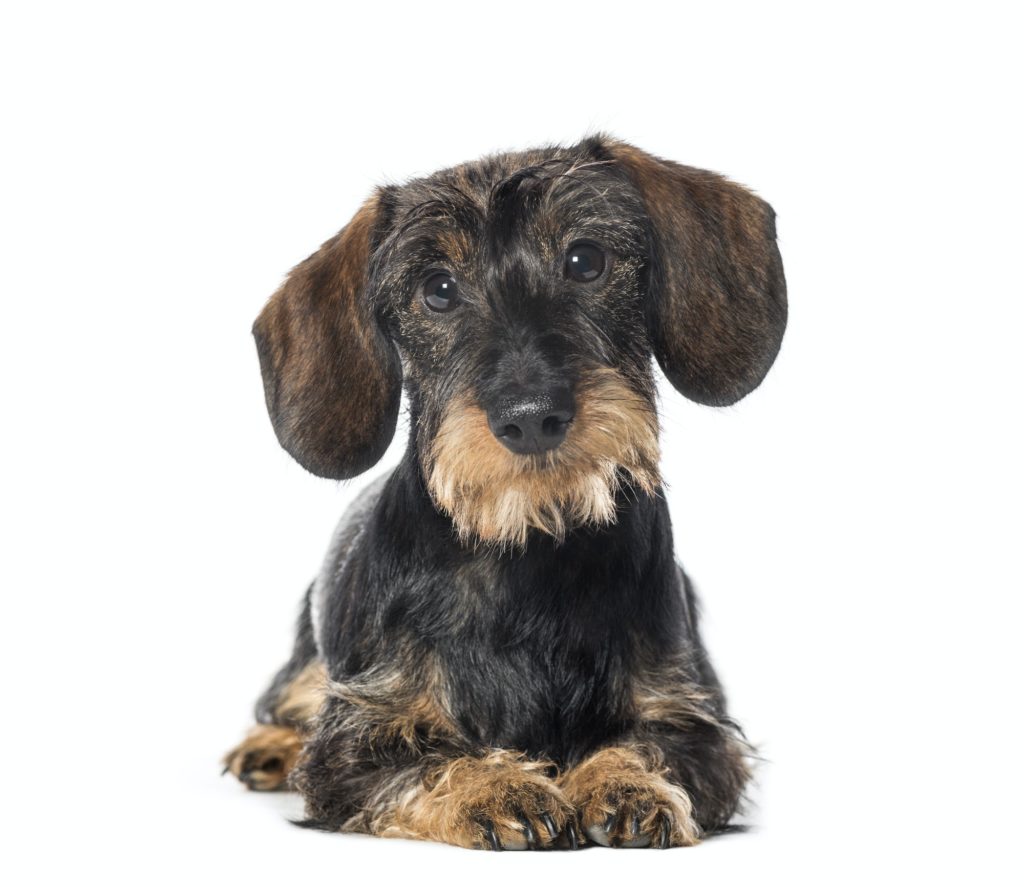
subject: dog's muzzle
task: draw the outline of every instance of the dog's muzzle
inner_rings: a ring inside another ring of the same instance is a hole
[[[575,404],[571,390],[567,387],[560,387],[546,392],[512,396],[501,399],[495,407],[487,411],[489,426],[494,435],[506,448],[515,453],[526,455],[543,453],[557,448],[564,440],[575,413]]]

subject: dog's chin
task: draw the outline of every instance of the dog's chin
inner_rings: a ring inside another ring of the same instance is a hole
[[[660,484],[657,416],[650,401],[634,391],[616,370],[602,369],[588,373],[578,386],[576,416],[564,442],[558,448],[536,457],[511,453],[492,434],[484,412],[471,397],[456,399],[447,409],[425,459],[428,487],[437,506],[452,517],[461,538],[501,546],[524,546],[532,529],[561,541],[571,529],[614,523],[617,513],[617,493],[625,481],[651,495]]]

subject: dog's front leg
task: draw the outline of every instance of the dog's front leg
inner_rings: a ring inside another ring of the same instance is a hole
[[[563,774],[558,784],[578,813],[583,831],[590,840],[606,846],[684,846],[696,843],[702,835],[725,826],[737,809],[751,774],[748,759],[752,751],[736,728],[722,712],[719,691],[665,679],[645,686],[635,694],[634,727],[617,742],[599,749]]]
[[[376,813],[367,819],[366,830],[379,835],[435,840],[466,847],[493,849],[538,849],[559,846],[577,848],[579,841],[574,810],[550,776],[551,764],[528,759],[520,753],[502,749],[493,749],[484,753],[441,760],[426,761],[394,786],[384,785],[371,807]]]
[[[673,781],[656,748],[636,742],[625,742],[600,749],[567,771],[559,780],[559,786],[578,812],[582,829],[589,840],[605,846],[622,847],[655,847],[684,846],[698,843],[701,831],[695,818],[693,802],[684,788]]]
[[[408,706],[393,710],[331,698],[321,713],[316,733],[307,744],[292,781],[305,797],[310,825],[350,832],[438,841],[465,847],[488,849],[528,849],[579,845],[574,809],[553,779],[553,766],[507,749],[471,749],[426,710]]]

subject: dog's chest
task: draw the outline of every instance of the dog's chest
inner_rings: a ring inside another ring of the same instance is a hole
[[[633,659],[630,602],[614,570],[595,569],[595,564],[550,566],[541,563],[528,570],[488,562],[460,572],[457,589],[459,618],[434,639],[434,649],[446,677],[448,705],[457,724],[475,740],[486,745],[518,748],[560,761],[574,759],[621,730],[629,708],[629,662]]]

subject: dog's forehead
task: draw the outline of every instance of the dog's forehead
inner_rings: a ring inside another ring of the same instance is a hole
[[[464,254],[470,241],[510,242],[518,232],[549,234],[556,239],[570,232],[597,237],[626,250],[639,236],[642,207],[639,196],[614,162],[583,147],[546,146],[522,151],[495,153],[407,181],[392,191],[393,242],[442,242]]]
[[[494,153],[439,170],[409,184],[420,184],[428,188],[432,185],[459,189],[468,197],[487,199],[499,186],[508,181],[520,181],[527,176],[536,181],[566,173],[569,169],[595,159],[591,154],[578,149],[551,146],[518,151]],[[409,190],[414,194],[417,189],[413,187]]]

